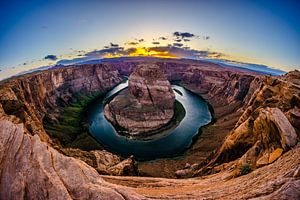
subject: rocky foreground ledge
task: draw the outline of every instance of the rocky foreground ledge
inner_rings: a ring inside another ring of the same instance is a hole
[[[153,131],[161,128],[170,122],[174,115],[175,95],[168,80],[165,76],[161,68],[155,64],[150,63],[148,64],[142,64],[135,68],[129,77],[128,83],[129,83],[128,89],[122,92],[118,95],[109,103],[105,107],[104,112],[106,118],[116,126],[128,130],[129,135],[142,135],[146,132]]]
[[[236,123],[215,153],[207,162],[193,164],[180,171],[181,176],[197,176],[189,179],[174,179],[126,176],[107,176],[100,169],[110,169],[111,174],[119,174],[114,171],[123,167],[125,162],[111,156],[103,150],[85,151],[72,149],[73,154],[66,153],[66,148],[48,135],[45,131],[43,125],[43,120],[47,115],[55,123],[60,122],[56,119],[62,105],[67,105],[77,92],[106,91],[122,81],[119,72],[126,74],[126,70],[130,71],[137,63],[122,63],[102,65],[89,65],[75,66],[35,73],[9,80],[1,83],[0,90],[0,199],[184,199],[300,199],[300,148],[299,144],[300,126],[300,73],[295,71],[279,77],[270,77],[235,71],[212,64],[204,63],[184,63],[170,61],[159,64],[166,73],[169,79],[179,79],[188,87],[201,94],[217,109],[221,105],[238,105],[236,112],[241,113]],[[240,169],[249,169],[253,172],[244,170],[242,175]],[[98,159],[89,159],[95,154]],[[215,114],[219,116],[219,110],[215,109]],[[211,126],[218,126],[218,122]],[[219,135],[219,131],[212,134]],[[204,140],[209,138],[199,138]]]

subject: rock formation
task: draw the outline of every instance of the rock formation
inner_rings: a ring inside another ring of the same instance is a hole
[[[175,97],[170,84],[163,72],[157,65],[151,64],[142,64],[136,68],[130,76],[128,89],[117,96],[108,104],[105,107],[105,117],[114,124],[127,130],[128,130],[130,135],[139,135],[142,133],[159,129],[170,122],[174,114]]]
[[[213,133],[213,139],[200,137],[200,141],[208,140],[213,141],[216,135],[223,134],[220,138],[221,146],[208,159],[209,151],[205,152],[207,161],[200,163],[195,160],[179,173],[182,177],[191,175],[198,176],[206,174],[201,177],[180,180],[161,178],[126,176],[112,176],[115,175],[134,175],[134,158],[124,159],[102,150],[85,151],[73,148],[66,148],[58,143],[45,132],[43,122],[46,117],[53,123],[60,123],[58,117],[63,107],[69,104],[78,92],[82,93],[105,92],[122,81],[119,71],[123,74],[129,73],[137,67],[139,62],[91,65],[72,66],[32,73],[1,82],[0,87],[0,199],[209,199],[300,199],[300,147],[299,143],[300,127],[300,73],[295,71],[279,77],[269,77],[222,67],[212,64],[199,62],[172,60],[160,60],[158,64],[170,80],[179,80],[188,88],[199,93],[210,102],[214,108],[217,122],[210,127],[223,126]],[[222,129],[231,114],[235,116],[233,126],[228,134]],[[253,172],[241,176],[239,170],[247,163]],[[197,148],[192,151],[199,152],[202,148]],[[182,158],[176,158],[174,165]]]
[[[282,153],[287,151],[294,147],[297,143],[299,135],[299,126],[296,121],[300,119],[298,114],[300,106],[297,101],[300,90],[299,80],[300,76],[299,72],[295,71],[281,77],[267,77],[261,78],[260,84],[256,91],[251,96],[244,108],[241,116],[233,129],[227,137],[213,159],[209,162],[207,166],[199,170],[191,169],[185,169],[185,176],[199,175],[209,171],[214,173],[227,168],[235,169],[235,175],[239,175],[239,169],[245,165],[249,165],[252,170],[271,163],[280,157]],[[183,174],[183,170],[176,173]],[[219,164],[226,163],[223,165]],[[217,167],[212,167],[217,165]]]

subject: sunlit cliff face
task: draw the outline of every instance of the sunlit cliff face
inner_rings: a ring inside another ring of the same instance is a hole
[[[161,51],[153,50],[149,48],[145,47],[138,47],[136,48],[132,48],[132,50],[129,54],[115,53],[108,53],[103,56],[105,58],[113,58],[125,56],[133,56],[131,57],[140,56],[158,57],[160,58],[178,58],[178,56],[174,55],[167,51]]]

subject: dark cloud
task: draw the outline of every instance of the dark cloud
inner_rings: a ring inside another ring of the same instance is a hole
[[[212,58],[219,58],[225,56],[225,54],[217,52],[209,52],[208,56]]]
[[[208,50],[199,50],[191,49],[191,48],[187,46],[183,47],[179,47],[173,44],[173,45],[168,44],[170,45],[166,46],[162,46],[152,47],[148,49],[160,52],[168,52],[168,54],[179,57],[184,58],[194,59],[205,58],[219,58],[222,56],[224,56],[224,54],[216,52],[211,52]]]
[[[170,46],[164,46],[152,47],[148,49],[160,52],[168,52],[169,55],[172,55],[177,57],[188,58],[194,59],[198,58],[198,56],[199,52],[196,50],[188,50],[184,48],[179,47],[172,45],[168,45]]]
[[[179,31],[175,32],[174,31],[173,35],[179,38],[188,38],[195,37],[195,35],[191,33],[187,32],[177,32]]]
[[[113,47],[119,47],[119,45],[117,44],[110,43],[110,46]]]
[[[138,45],[140,43],[136,42],[128,42],[125,44],[132,45]]]
[[[209,40],[210,38],[210,36],[203,36],[204,41],[205,40]]]
[[[25,63],[24,61],[23,65],[27,65],[26,61]]]
[[[180,47],[184,46],[183,45],[182,43],[173,43],[173,46]]]
[[[125,55],[126,56],[127,56],[136,51],[136,48],[134,47],[130,48],[127,49],[122,51],[121,53]]]
[[[110,48],[107,48],[99,50],[96,50],[86,53],[85,56],[89,56],[100,57],[105,56],[107,54],[118,54],[123,53],[124,49],[123,47],[114,47]]]
[[[69,64],[89,62],[93,62],[94,60],[98,60],[104,58],[116,57],[131,56],[136,56],[140,52],[142,52],[141,56],[147,55],[147,52],[156,51],[155,55],[160,56],[172,56],[182,58],[196,59],[203,58],[221,58],[223,55],[217,52],[211,52],[208,50],[203,51],[192,49],[184,42],[188,42],[193,37],[201,39],[209,39],[209,36],[197,36],[191,33],[185,32],[174,32],[173,35],[174,37],[169,38],[165,37],[160,37],[157,39],[153,39],[152,42],[153,46],[148,48],[144,46],[144,51],[137,51],[142,47],[137,48],[134,46],[126,49],[122,47],[117,44],[111,43],[107,45],[102,49],[96,49],[92,51],[88,52],[81,51],[76,52],[78,58],[66,60],[60,60],[57,64]],[[130,41],[124,44],[133,45],[137,45],[145,40],[141,38],[141,39],[136,38],[132,41]],[[167,40],[169,39],[173,39],[174,43],[166,46],[160,46],[160,40]],[[51,59],[49,54],[46,59]]]
[[[105,49],[116,48],[120,47],[119,46],[119,44],[110,43],[109,45],[104,46]],[[97,50],[96,48],[95,52]]]
[[[54,61],[58,59],[56,55],[48,55],[43,58],[46,60],[50,60]]]
[[[167,38],[165,37],[159,37],[160,40],[167,40]]]

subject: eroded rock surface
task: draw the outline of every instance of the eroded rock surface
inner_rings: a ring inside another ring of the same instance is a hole
[[[106,118],[114,124],[127,130],[128,130],[130,135],[139,135],[142,133],[152,131],[162,127],[170,122],[174,114],[175,96],[169,83],[160,67],[154,64],[142,64],[136,68],[130,76],[128,90],[124,91],[113,99],[110,103],[106,105],[104,110]]]
[[[236,168],[236,173],[238,174],[241,167],[245,165],[250,165],[252,169],[272,163],[282,155],[282,153],[288,151],[296,145],[299,139],[299,129],[297,125],[299,105],[295,103],[300,93],[300,87],[298,79],[300,78],[300,73],[295,71],[281,77],[265,77],[259,88],[254,92],[238,122],[236,123],[235,127],[227,137],[221,147],[218,151],[215,158],[208,164],[207,168],[203,168],[196,172],[196,174],[202,173],[206,171],[214,170],[218,171],[222,168],[211,166],[223,163],[233,162],[226,167]]]
[[[125,188],[106,183],[99,175],[97,171],[82,161],[70,157],[66,157],[47,145],[46,143],[41,141],[38,135],[33,136],[27,133],[22,124],[14,124],[10,121],[3,119],[0,122],[0,159],[1,165],[0,170],[1,174],[0,181],[0,199],[122,199],[126,198],[135,199],[143,199],[143,197],[132,192]]]
[[[122,176],[100,176],[102,169],[107,174],[118,174],[132,164],[132,158],[122,160],[117,156],[107,152],[97,150],[91,151],[82,151],[72,150],[78,157],[56,145],[44,130],[42,122],[48,112],[56,124],[56,111],[59,105],[67,105],[76,92],[104,91],[109,89],[121,81],[117,68],[124,74],[128,73],[136,67],[136,63],[120,63],[108,65],[88,65],[69,67],[30,74],[1,83],[0,92],[0,199],[155,199],[300,199],[300,154],[299,137],[300,123],[299,72],[295,71],[281,77],[243,76],[246,74],[200,62],[195,66],[188,63],[172,62],[159,63],[169,79],[179,79],[191,89],[198,91],[216,108],[237,105],[234,109],[227,112],[235,112],[241,115],[222,146],[207,166],[197,165],[195,160],[186,166],[181,175],[192,173],[194,175],[214,173],[200,177],[180,180],[161,178]],[[251,164],[252,172],[242,176],[235,177],[236,170],[244,163]],[[216,109],[216,115],[221,115],[225,112],[220,112]],[[197,79],[206,85],[197,84]],[[199,70],[196,75],[189,72]],[[205,171],[196,171],[200,168]],[[155,168],[156,172],[161,169]]]

